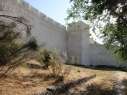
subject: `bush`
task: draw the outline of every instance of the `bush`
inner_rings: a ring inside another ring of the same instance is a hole
[[[51,54],[51,61],[50,59],[49,67],[48,67],[51,73],[51,75],[53,75],[55,77],[63,76],[63,66],[61,62],[60,61],[60,60],[57,55],[53,54],[52,56]]]
[[[65,70],[62,63],[60,58],[58,54],[54,52],[50,51],[46,49],[44,49],[40,51],[39,56],[39,61],[40,61],[43,66],[44,64],[44,68],[49,70],[50,71],[50,75],[56,78],[64,78],[64,76],[67,76],[69,72],[65,71]]]
[[[50,66],[51,56],[52,52],[46,49],[40,49],[38,56],[38,62],[39,60],[41,64],[45,66],[43,67],[46,69],[48,69],[49,64]]]
[[[1,19],[0,17],[0,66],[6,66],[6,67],[8,66],[7,70],[8,70],[14,66],[16,66],[18,63],[19,61],[19,63],[27,56],[24,57],[23,53],[25,53],[26,56],[26,54],[29,50],[37,50],[38,46],[35,39],[31,37],[31,32],[30,34],[31,29],[30,25],[29,25],[25,23],[25,19],[21,17],[16,17],[5,15],[0,15]],[[23,41],[22,36],[23,33],[20,31],[23,31],[18,29],[21,24],[22,28],[24,26],[23,32],[24,30],[26,33],[26,38],[29,38],[29,40],[25,41]]]
[[[0,21],[0,65],[3,65],[10,61],[10,60],[12,56],[10,56],[14,54],[14,53],[18,48],[18,46],[15,42],[15,40],[21,35],[17,32],[13,31],[16,26],[16,24],[14,23],[9,23],[9,24],[2,21]]]

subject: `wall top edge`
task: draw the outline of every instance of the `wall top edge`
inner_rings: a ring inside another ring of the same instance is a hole
[[[60,27],[66,30],[65,26],[54,20],[43,13],[38,10],[28,3],[26,1],[22,0],[17,0],[18,4],[20,1],[20,5],[21,4],[25,7],[32,10],[32,11],[36,13],[43,18],[45,17],[44,21],[45,20],[48,21],[50,23]]]

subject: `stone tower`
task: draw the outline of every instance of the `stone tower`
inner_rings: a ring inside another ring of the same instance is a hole
[[[68,55],[69,63],[80,65],[91,66],[103,65],[107,66],[105,65],[112,66],[118,66],[121,64],[115,64],[117,63],[116,61],[110,52],[106,49],[105,48],[104,46],[93,42],[91,42],[89,30],[89,26],[86,24],[80,21],[78,22],[76,22],[69,25],[67,29],[67,53]]]
[[[78,22],[77,22],[69,24],[68,28],[67,29],[67,35],[68,33],[67,38],[67,48],[68,58],[70,63],[81,64],[82,49],[85,45],[85,48],[87,48],[87,46],[89,43],[89,29],[88,25],[87,25],[84,23],[80,21]],[[86,37],[83,37],[84,36]]]

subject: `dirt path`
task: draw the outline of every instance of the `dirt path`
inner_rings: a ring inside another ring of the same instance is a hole
[[[115,84],[116,94],[119,95],[127,95],[126,91],[127,87],[126,88],[127,84],[126,86],[127,78],[127,73],[126,72],[122,72],[118,71],[120,72],[115,72],[114,76],[116,79],[115,78],[116,82]]]

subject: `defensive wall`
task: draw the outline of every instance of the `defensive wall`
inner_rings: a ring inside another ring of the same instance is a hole
[[[63,57],[67,57],[67,59],[71,62],[69,63],[84,65],[106,65],[119,66],[122,64],[119,64],[109,51],[107,51],[103,45],[100,45],[96,43],[91,43],[90,38],[89,30],[89,26],[82,22],[78,22],[70,24],[67,28],[64,26],[55,21],[39,11],[31,6],[31,5],[22,0],[0,0],[0,14],[4,14],[13,16],[22,17],[26,18],[32,26],[32,34],[37,40],[38,44],[43,45],[44,48],[53,49],[54,49],[60,53]]]

